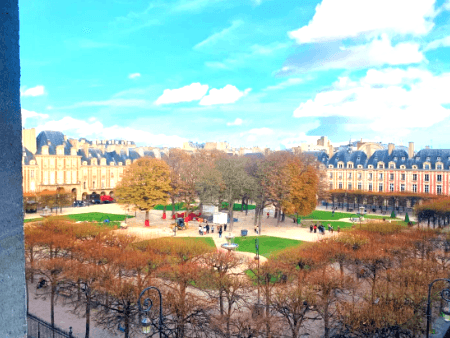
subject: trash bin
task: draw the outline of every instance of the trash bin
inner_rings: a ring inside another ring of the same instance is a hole
[[[246,229],[242,229],[241,232],[241,236],[247,236],[248,230]]]

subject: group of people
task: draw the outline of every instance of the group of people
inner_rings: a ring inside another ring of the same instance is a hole
[[[199,224],[199,234],[202,235],[212,233],[214,233],[214,226],[212,223],[211,227],[208,223],[208,221],[206,221],[206,224],[202,226],[202,224]],[[226,232],[227,224],[217,226],[217,229],[219,236],[220,239],[224,230]]]
[[[313,233],[317,233],[317,230],[319,230],[319,233],[323,235],[325,234],[325,226],[321,224],[317,225],[317,223],[313,225],[311,223],[310,228],[310,233],[315,232]],[[334,232],[334,228],[332,224],[331,226],[331,223],[327,223],[328,231],[332,233]],[[340,228],[338,225],[337,227],[337,231],[339,234],[340,230]]]

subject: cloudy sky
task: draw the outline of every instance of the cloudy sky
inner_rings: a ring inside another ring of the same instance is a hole
[[[76,2],[49,0],[21,0],[20,6],[21,100],[24,127],[40,130],[60,130],[70,137],[133,139],[138,145],[181,146],[183,141],[227,141],[234,147],[260,145],[275,149],[293,146],[301,142],[312,142],[322,135],[328,136],[333,142],[360,139],[399,143],[416,142],[416,149],[428,145],[434,148],[450,148],[448,133],[450,120],[450,0],[150,0],[123,0]]]

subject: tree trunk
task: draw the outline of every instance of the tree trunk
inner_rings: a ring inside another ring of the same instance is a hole
[[[230,203],[229,208],[229,212],[230,222],[229,227],[230,233],[233,229],[233,223],[234,225],[233,218],[233,212],[234,202],[232,203]]]
[[[257,224],[257,222],[259,214],[259,206],[256,206],[255,210],[254,225],[255,227]]]
[[[220,313],[222,317],[224,313],[223,296],[223,288],[221,288],[219,292],[219,303]]]
[[[171,216],[173,219],[173,217],[175,213],[175,198],[171,197],[172,207],[172,211]]]
[[[145,210],[145,220],[147,224],[147,220],[149,225],[149,210]]]
[[[262,227],[261,222],[263,215],[263,209],[261,206],[259,213],[258,223],[259,235],[263,234],[262,233]]]
[[[130,307],[128,303],[127,303],[125,307],[124,315],[125,315],[125,333],[124,337],[127,338],[129,338],[129,333],[130,325],[129,321],[130,311]]]
[[[90,330],[90,315],[91,301],[90,292],[91,291],[87,290],[86,299],[86,327],[85,338],[89,338]]]
[[[51,326],[54,327],[54,305],[55,291],[56,287],[52,281],[51,286],[51,305]]]

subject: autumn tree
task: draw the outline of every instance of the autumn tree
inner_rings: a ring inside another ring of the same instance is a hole
[[[145,212],[145,220],[149,222],[149,211],[154,208],[157,204],[166,204],[168,195],[171,190],[170,167],[163,161],[158,159],[148,158],[142,158],[137,160],[125,169],[122,179],[116,187],[115,192],[117,203],[127,205],[132,205]]]
[[[175,329],[175,337],[179,338],[193,335],[189,328],[194,329],[200,327],[206,320],[205,313],[210,306],[210,301],[199,296],[196,292],[190,291],[191,288],[195,289],[193,282],[198,281],[202,268],[201,263],[203,255],[211,252],[211,248],[204,243],[199,241],[174,241],[172,239],[160,240],[153,242],[153,251],[166,257],[166,264],[160,268],[158,275],[162,278],[164,298],[171,316],[166,319]]]
[[[223,192],[223,200],[228,203],[228,212],[230,219],[230,223],[229,228],[231,232],[233,229],[233,210],[235,201],[240,199],[244,195],[252,190],[253,180],[245,170],[246,158],[230,157],[229,158],[219,159],[216,163],[217,170],[221,173],[223,184],[225,188]]]
[[[180,199],[180,193],[183,189],[184,183],[181,177],[183,167],[191,161],[190,155],[186,152],[180,149],[171,148],[170,151],[169,156],[164,158],[166,162],[170,168],[170,175],[171,183],[170,181],[171,191],[169,192],[169,196],[172,204],[172,218],[175,212],[175,203]]]
[[[289,196],[281,203],[285,211],[291,213],[295,213],[298,215],[306,216],[316,209],[317,202],[316,195],[317,193],[319,182],[317,171],[312,165],[304,165],[297,157],[287,163],[289,179]]]

